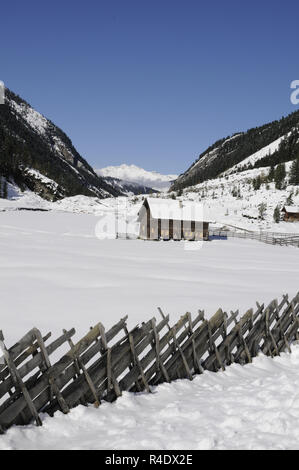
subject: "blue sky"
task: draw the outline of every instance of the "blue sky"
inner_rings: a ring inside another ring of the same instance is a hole
[[[67,133],[80,153],[96,168],[124,163],[135,164],[147,169],[168,173],[179,173],[185,170],[204,149],[218,139],[278,118],[298,109],[290,101],[290,82],[299,78],[299,1],[280,0],[240,1],[148,0],[66,1],[9,1],[1,4],[0,51],[0,78],[12,90],[20,95]]]

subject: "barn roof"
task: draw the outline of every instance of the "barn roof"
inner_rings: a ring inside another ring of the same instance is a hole
[[[170,199],[154,198],[147,197],[146,200],[148,202],[152,217],[156,219],[167,219],[180,220],[200,222],[204,222],[203,213],[203,205],[200,203],[196,203],[192,201],[182,201]]]
[[[283,208],[286,212],[290,213],[294,213],[299,214],[299,207],[297,206],[298,207],[294,206],[284,206],[284,208]]]

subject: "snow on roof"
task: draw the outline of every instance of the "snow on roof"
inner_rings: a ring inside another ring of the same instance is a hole
[[[297,206],[284,206],[285,211],[289,213],[299,213],[299,206],[295,207]]]
[[[156,219],[169,219],[178,220],[197,221],[201,222],[204,220],[203,211],[203,205],[200,203],[196,203],[192,201],[182,201],[170,199],[154,198],[147,197],[146,199],[149,205],[152,217]]]

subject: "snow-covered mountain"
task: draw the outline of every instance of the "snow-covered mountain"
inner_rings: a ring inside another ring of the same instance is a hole
[[[231,136],[217,141],[199,156],[197,160],[182,174],[178,177],[171,187],[172,190],[177,190],[189,187],[220,176],[225,172],[229,173],[242,170],[275,165],[279,163],[294,160],[299,154],[299,111],[297,111],[281,119],[247,131],[235,134]]]
[[[96,174],[93,169],[83,157],[79,154],[66,134],[53,123],[31,107],[28,103],[8,89],[5,89],[5,104],[0,106],[0,174],[6,185],[11,182],[23,190],[28,189],[49,200],[53,200],[68,196],[73,196],[77,194],[83,194],[102,198],[121,195],[121,191],[108,183]]]
[[[99,175],[105,177],[109,177],[116,178],[123,181],[133,183],[160,191],[167,191],[172,183],[177,177],[175,174],[165,175],[159,173],[155,171],[148,171],[135,165],[129,165],[124,164],[117,166],[110,166],[100,169],[96,169],[95,172]]]
[[[288,182],[288,177],[292,161],[285,164],[287,174],[286,183],[282,189],[277,189],[274,182],[267,182],[267,176],[271,167],[262,167],[224,175],[187,188],[181,191],[180,196],[177,196],[178,193],[170,193],[169,197],[175,194],[178,199],[194,201],[203,204],[204,215],[205,219],[212,222],[212,226],[223,227],[224,226],[256,231],[261,230],[267,231],[299,233],[299,223],[293,223],[281,221],[275,223],[274,216],[274,211],[277,206],[281,209],[285,206],[290,205],[299,206],[299,187]],[[261,186],[256,190],[253,183],[258,177],[262,181]],[[263,217],[260,216],[260,208],[263,203],[264,209]]]

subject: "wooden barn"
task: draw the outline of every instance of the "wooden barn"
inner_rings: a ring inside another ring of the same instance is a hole
[[[290,222],[299,221],[299,207],[289,206],[285,206],[284,208],[283,206],[282,212],[284,213],[283,218],[284,221]]]
[[[138,221],[140,225],[139,235],[141,239],[146,239],[157,240],[162,239],[167,240],[171,239],[176,240],[207,240],[209,236],[209,222],[203,221],[202,205],[189,201],[181,201],[170,199],[153,198],[147,197],[138,213]]]

